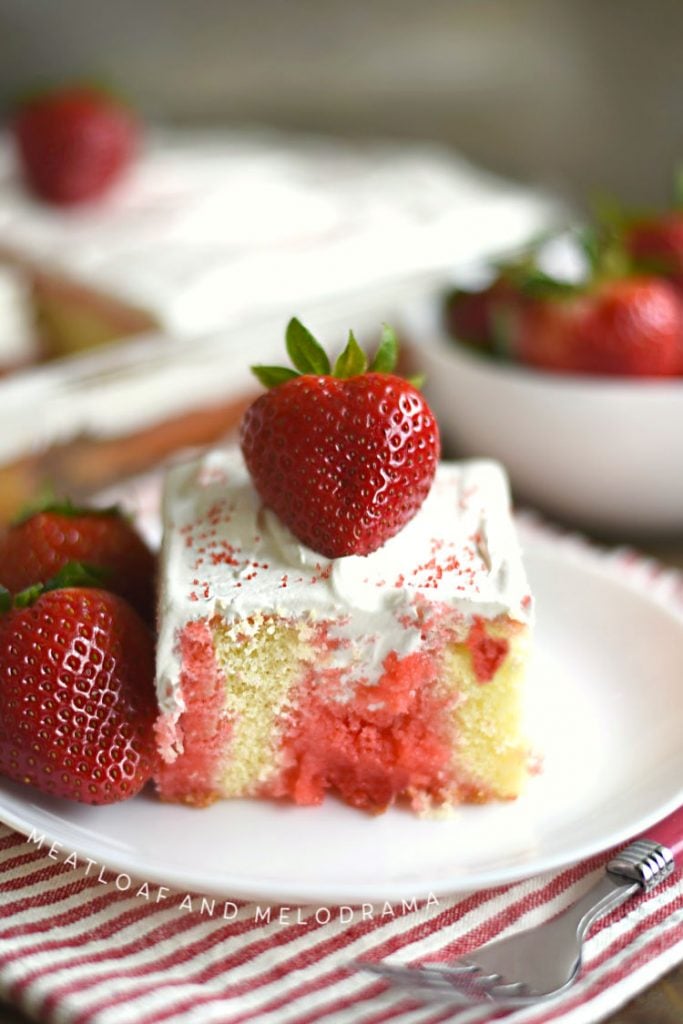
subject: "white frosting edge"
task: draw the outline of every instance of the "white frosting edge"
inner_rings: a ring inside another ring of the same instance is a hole
[[[188,622],[218,616],[229,623],[239,621],[245,625],[249,615],[261,612],[313,620],[337,620],[332,633],[350,644],[364,666],[363,679],[374,681],[389,650],[405,654],[419,646],[419,625],[407,626],[418,594],[427,601],[448,604],[468,621],[477,616],[489,619],[505,614],[527,623],[531,613],[529,589],[511,512],[508,482],[502,466],[488,459],[440,464],[433,488],[419,512],[402,531],[369,556],[327,559],[302,545],[271,511],[263,509],[236,448],[214,451],[170,470],[166,477],[163,504],[164,534],[160,559],[160,627],[157,654],[157,692],[162,713],[177,718],[184,708],[179,690],[180,660],[177,644],[180,632]],[[456,552],[463,571],[443,572],[435,585],[432,571],[420,569],[434,539],[444,539],[435,561],[444,567]],[[223,552],[228,541],[234,546],[234,565],[196,566],[197,558]],[[230,510],[228,524],[217,518],[208,529],[206,512],[221,503]],[[411,580],[406,588],[393,584],[398,575]]]

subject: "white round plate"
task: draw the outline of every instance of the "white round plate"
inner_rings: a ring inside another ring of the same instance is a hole
[[[93,808],[46,797],[6,780],[0,784],[0,820],[28,834],[34,829],[61,845],[59,858],[74,852],[145,881],[163,883],[178,893],[196,892],[262,900],[327,904],[410,900],[492,886],[571,863],[630,837],[676,808],[683,800],[683,746],[679,740],[683,709],[683,623],[661,606],[617,579],[600,557],[576,556],[570,548],[532,536],[526,538],[526,561],[538,608],[535,658],[530,678],[534,742],[543,756],[543,769],[517,801],[459,808],[450,818],[425,821],[397,808],[373,818],[329,798],[322,807],[304,808],[253,801],[223,802],[203,810],[163,804],[148,793],[109,808]]]

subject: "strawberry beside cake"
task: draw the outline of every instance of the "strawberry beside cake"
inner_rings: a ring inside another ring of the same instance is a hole
[[[428,407],[415,387],[393,375],[393,340],[387,331],[370,370],[353,337],[332,370],[316,343],[291,322],[287,344],[298,371],[261,367],[258,375],[272,387],[245,416],[240,449],[214,451],[169,473],[165,490],[157,685],[160,709],[156,735],[163,763],[156,782],[162,799],[201,805],[229,797],[287,798],[301,804],[318,804],[329,790],[355,807],[378,811],[401,799],[416,809],[518,796],[528,773],[528,751],[523,729],[523,698],[531,600],[511,517],[506,479],[498,464],[482,461],[438,464],[438,435]]]

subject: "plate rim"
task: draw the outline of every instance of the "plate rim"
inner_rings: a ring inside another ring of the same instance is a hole
[[[407,881],[344,883],[344,881],[281,883],[228,874],[204,879],[200,870],[191,867],[179,873],[173,866],[146,864],[96,838],[98,852],[94,854],[92,845],[68,838],[68,853],[95,863],[111,873],[172,888],[177,893],[215,896],[227,900],[268,901],[275,904],[357,906],[363,903],[402,903],[408,898],[397,890]],[[683,805],[683,779],[677,791],[670,797],[621,826],[571,847],[566,853],[558,851],[500,868],[482,870],[463,879],[411,879],[410,899],[424,900],[430,897],[448,897],[514,883],[571,865],[608,850],[641,833]],[[606,551],[588,542],[576,544],[576,535],[555,535],[534,517],[528,518],[523,514],[519,523],[522,546],[526,553],[530,547],[538,556],[558,559],[628,591],[647,603],[655,606],[683,632],[683,614],[625,573],[614,560],[614,549]],[[12,797],[12,807],[5,804],[4,780],[0,780],[0,821],[29,839],[33,832],[46,836],[40,850],[67,845],[49,827],[37,826],[31,819],[29,803],[24,814],[14,808],[17,798]],[[13,786],[21,784],[5,780]],[[643,564],[649,560],[642,555]]]

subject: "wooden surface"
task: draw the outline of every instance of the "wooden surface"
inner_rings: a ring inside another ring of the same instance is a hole
[[[680,965],[657,983],[629,1003],[606,1020],[604,1024],[683,1024],[683,965]],[[671,543],[664,545],[644,545],[640,548],[665,563],[683,568],[683,544]],[[0,1002],[0,1024],[29,1024],[29,1019],[8,1005]]]

